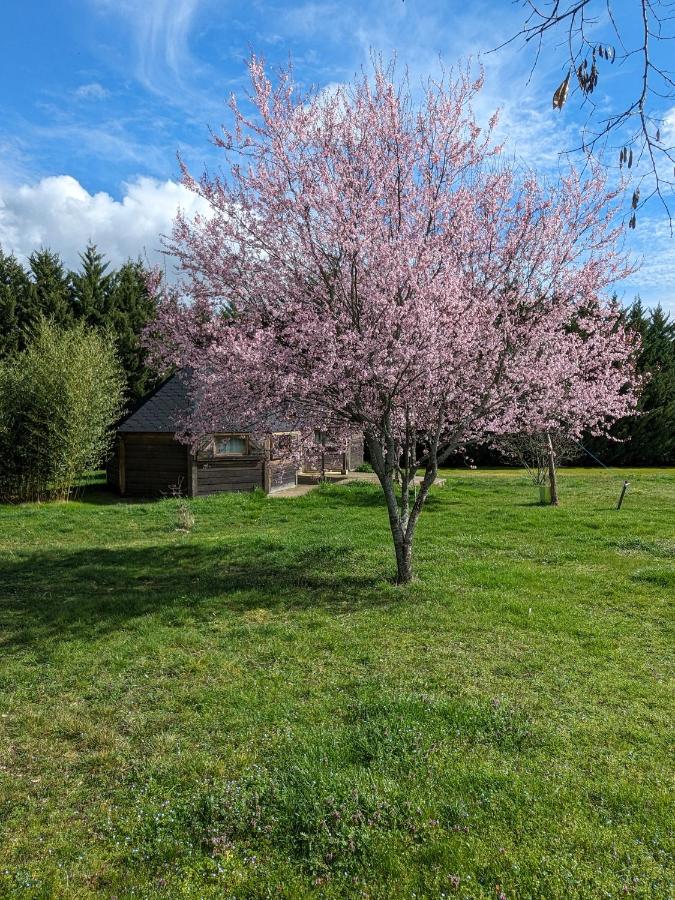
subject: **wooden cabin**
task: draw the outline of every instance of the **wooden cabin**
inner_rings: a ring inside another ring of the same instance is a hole
[[[203,439],[197,452],[177,439],[176,432],[189,408],[188,376],[180,371],[163,383],[130,415],[118,426],[114,453],[108,465],[108,484],[122,495],[132,497],[199,496],[228,491],[249,491],[258,487],[268,493],[297,485],[298,466],[283,449],[292,440],[293,434],[283,422],[269,424],[270,431],[261,444],[248,432],[231,423],[224,425],[221,431]],[[325,469],[347,472],[363,461],[363,441],[359,438],[354,441],[348,452],[340,453],[326,448]]]
[[[333,473],[347,474],[349,471],[353,471],[364,462],[364,441],[362,432],[352,436],[348,449],[343,450],[333,445],[329,434],[317,431],[315,435],[315,443],[322,448],[321,452],[315,455],[311,461],[306,460],[301,471],[312,474]]]

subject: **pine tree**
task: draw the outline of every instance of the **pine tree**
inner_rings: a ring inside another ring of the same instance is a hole
[[[675,399],[673,392],[675,375],[675,325],[659,304],[649,315],[640,362],[642,368],[651,373],[651,378],[644,391],[643,397],[646,408],[655,409],[663,407]]]
[[[638,297],[625,313],[625,320],[641,337],[642,347],[638,361],[638,370],[649,377],[639,398],[638,415],[619,421],[610,433],[618,440],[597,439],[588,442],[587,446],[607,465],[675,465],[675,325],[660,305],[650,311],[646,310]]]
[[[5,255],[0,247],[0,360],[24,349],[26,341],[25,327],[26,323],[26,312],[29,306],[31,286],[30,280],[26,272],[14,255]]]
[[[648,319],[640,361],[640,368],[651,375],[641,397],[640,409],[644,414],[637,418],[632,430],[635,443],[634,462],[657,464],[675,464],[675,325],[660,305],[651,311]]]
[[[81,268],[79,272],[72,272],[70,276],[73,288],[75,318],[93,327],[106,327],[108,323],[109,305],[109,296],[114,273],[108,273],[109,264],[93,244],[89,244],[80,256]]]
[[[149,295],[146,283],[146,273],[140,261],[133,262],[129,260],[116,272],[111,283],[109,298],[107,323],[115,334],[118,353],[126,374],[127,388],[127,396],[132,403],[138,400],[151,389],[155,380],[154,375],[145,367],[145,352],[141,346],[140,335],[143,328],[154,316],[156,311],[156,300]]]
[[[32,321],[41,315],[59,326],[66,327],[74,323],[72,289],[69,278],[58,255],[47,249],[42,249],[31,254],[29,261],[33,282],[31,287],[32,297],[30,316]]]

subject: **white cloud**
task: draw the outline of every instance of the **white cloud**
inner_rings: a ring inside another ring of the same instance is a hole
[[[136,48],[135,73],[137,78],[147,89],[163,96],[170,96],[177,101],[176,93],[190,92],[184,82],[184,73],[193,74],[198,62],[190,55],[189,38],[195,15],[202,0],[146,0],[140,5],[137,0],[94,0],[95,5],[105,13],[122,17],[131,31]]]
[[[106,98],[109,94],[108,90],[96,81],[91,83],[83,84],[76,89],[74,93],[77,98],[87,100],[101,100]]]
[[[341,41],[339,62],[328,72],[332,77],[327,89],[331,90],[338,74],[348,82],[361,65],[368,70],[371,55],[381,53],[385,62],[395,54],[399,74],[407,73],[413,93],[417,93],[426,79],[470,60],[477,75],[480,64],[485,70],[485,85],[473,104],[478,120],[485,123],[498,108],[500,117],[495,139],[506,142],[506,152],[525,164],[556,175],[565,164],[562,153],[580,142],[580,126],[571,119],[569,108],[562,113],[552,110],[551,97],[560,77],[559,64],[543,54],[533,78],[529,79],[533,56],[516,41],[496,52],[488,52],[516,33],[522,23],[522,12],[516,5],[494,17],[492,8],[482,0],[465,6],[460,15],[453,14],[445,3],[434,0],[423,5],[403,3],[393,5],[387,0],[376,0],[359,8],[329,0],[308,0],[289,9],[277,26],[284,29],[290,40],[300,34],[314,41]]]
[[[125,2],[120,5],[122,10],[131,12],[131,20],[134,26],[139,54],[139,75],[149,88],[157,88],[156,81],[161,78],[162,70],[166,67],[177,79],[190,61],[188,42],[190,28],[199,0],[152,0],[140,6],[136,3]]]
[[[42,178],[38,183],[15,186],[0,185],[0,244],[5,252],[12,252],[24,259],[36,248],[47,247],[60,253],[67,267],[77,267],[79,253],[89,241],[95,242],[115,266],[129,257],[135,258],[140,255],[149,262],[164,264],[161,235],[170,233],[173,220],[179,207],[189,216],[199,212],[208,213],[207,203],[173,180],[164,181],[143,177],[125,184],[122,199],[118,201],[105,192],[91,194],[73,177],[65,175]]]
[[[662,138],[664,145],[670,147],[675,146],[675,107],[673,107],[668,110],[664,116],[661,130],[662,134]]]
[[[15,183],[25,180],[29,177],[30,167],[27,143],[15,134],[6,134],[0,133],[0,158],[2,166],[2,178]]]
[[[664,213],[657,213],[652,216],[638,216],[636,231],[628,234],[628,248],[634,252],[636,257],[641,263],[639,270],[621,286],[625,291],[625,300],[630,302],[637,293],[646,305],[654,306],[659,302],[675,319],[675,239],[671,234],[668,220]]]

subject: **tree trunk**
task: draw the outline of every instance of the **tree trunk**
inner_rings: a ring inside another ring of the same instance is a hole
[[[367,438],[372,465],[384,492],[397,562],[397,584],[408,584],[413,578],[413,542],[416,525],[430,488],[435,480],[438,469],[437,458],[438,434],[429,452],[424,476],[417,492],[414,481],[417,464],[410,465],[409,448],[404,448],[403,457],[407,464],[403,470],[401,481],[401,504],[399,504],[394,485],[395,474],[401,475],[398,455],[392,441],[385,454],[379,440]],[[410,489],[415,490],[415,498],[411,508],[410,501]]]
[[[394,536],[394,540],[397,565],[397,573],[396,584],[408,584],[412,579],[413,574],[412,561],[412,541],[399,536]]]
[[[550,433],[547,433],[548,463],[548,469],[550,489],[550,503],[555,506],[559,505],[557,486],[557,477],[555,455],[551,439]]]
[[[408,584],[412,579],[412,546],[414,527],[408,528],[409,520],[407,513],[403,516],[399,507],[394,486],[394,466],[390,461],[386,461],[380,445],[375,441],[370,441],[369,446],[372,465],[383,490],[386,502],[391,533],[395,551],[397,566],[396,584]]]

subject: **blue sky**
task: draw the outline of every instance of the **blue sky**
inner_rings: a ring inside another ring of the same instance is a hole
[[[464,57],[483,54],[516,31],[522,10],[508,0],[463,3],[437,0],[383,0],[290,2],[202,0],[9,0],[0,35],[0,245],[21,255],[42,244],[58,249],[72,266],[83,243],[93,238],[115,263],[130,254],[154,258],[178,204],[196,210],[195,201],[177,185],[177,150],[194,170],[218,166],[218,156],[209,143],[208,126],[217,127],[226,115],[225,98],[246,89],[245,59],[254,50],[273,64],[283,64],[292,56],[297,77],[306,84],[322,87],[349,79],[373,50],[396,53],[415,79]],[[477,113],[486,116],[496,107],[502,107],[502,132],[510,152],[526,163],[555,174],[560,168],[559,149],[574,145],[584,115],[572,101],[561,113],[551,110],[551,95],[561,76],[560,60],[550,51],[528,85],[531,55],[516,44],[498,53],[481,56],[488,77]],[[646,257],[642,269],[621,291],[628,300],[638,291],[650,304],[659,300],[675,311],[675,245],[663,215],[653,204],[627,238],[637,257]],[[619,87],[624,73],[607,72]],[[631,0],[621,0],[617,8],[632,8]]]

